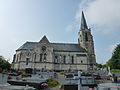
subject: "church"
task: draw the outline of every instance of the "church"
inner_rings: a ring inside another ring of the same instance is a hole
[[[22,46],[17,49],[15,54],[14,55],[12,65],[12,69],[17,70],[24,70],[28,68],[38,70],[51,70],[56,71],[73,70],[71,71],[77,70],[81,70],[85,71],[89,70],[93,70],[95,66],[96,62],[95,56],[94,45],[93,37],[91,33],[91,31],[88,27],[85,18],[84,14],[82,11],[81,22],[80,29],[78,33],[78,41],[76,44],[72,43],[52,43],[51,40],[50,42],[46,36],[43,36],[43,37],[40,41],[36,42],[27,42],[22,45]]]

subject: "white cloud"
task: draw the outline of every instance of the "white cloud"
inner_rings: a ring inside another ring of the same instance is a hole
[[[85,13],[86,19],[87,17],[87,22],[92,25],[95,25],[97,29],[97,30],[101,31],[105,33],[110,33],[117,32],[119,30],[120,26],[120,11],[119,13],[120,7],[120,0],[82,0],[80,4],[80,10],[77,12],[76,17],[79,21],[79,19],[81,16],[81,11],[82,9]]]

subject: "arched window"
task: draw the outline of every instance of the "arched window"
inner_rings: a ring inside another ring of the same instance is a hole
[[[16,55],[16,62],[18,62],[18,55]]]
[[[54,61],[54,63],[58,63],[58,56],[55,56]]]
[[[83,63],[82,59],[81,62],[82,63]]]
[[[66,56],[63,56],[63,62],[65,65],[66,61]]]
[[[29,58],[26,58],[26,64],[27,66],[29,62]]]
[[[36,53],[34,53],[34,63],[36,60]]]
[[[42,58],[43,54],[40,54],[40,62],[42,62]]]
[[[85,36],[85,41],[88,41],[88,36],[86,31]]]
[[[46,58],[47,54],[45,52],[44,57],[44,61],[46,61]]]
[[[17,62],[15,61],[16,57],[16,54],[14,54],[13,58],[13,62]]]
[[[43,52],[46,51],[46,46],[42,46],[42,48],[41,48]]]
[[[72,58],[71,63],[74,64],[74,56],[72,56]]]
[[[22,53],[21,51],[19,58],[20,61],[21,59]]]

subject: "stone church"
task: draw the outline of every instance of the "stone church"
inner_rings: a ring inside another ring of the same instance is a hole
[[[16,70],[24,70],[28,68],[39,70],[52,70],[56,71],[67,70],[82,70],[86,71],[87,70],[94,69],[94,67],[96,63],[94,48],[93,35],[92,37],[91,30],[88,28],[84,15],[83,11],[82,13],[81,20],[81,24],[80,29],[78,33],[78,43],[74,44],[75,43],[54,43],[50,42],[46,36],[45,36],[38,42],[27,42],[25,43],[20,47],[16,50],[16,54],[14,55],[12,64],[12,68]]]

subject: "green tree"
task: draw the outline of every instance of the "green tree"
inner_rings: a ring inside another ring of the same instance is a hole
[[[102,64],[100,64],[96,63],[96,67],[98,68],[102,68]]]
[[[120,69],[120,44],[118,44],[116,48],[114,50],[112,54],[112,55],[111,59],[108,60],[107,65],[111,67],[111,69]]]
[[[11,64],[1,56],[0,57],[0,69],[3,70],[9,70],[11,68]]]

